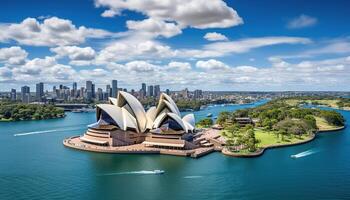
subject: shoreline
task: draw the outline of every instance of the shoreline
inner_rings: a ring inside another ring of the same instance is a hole
[[[45,119],[28,119],[12,120],[6,120],[0,119],[0,123],[9,122],[15,122],[30,121],[39,121],[44,120],[57,119],[66,117],[66,114],[63,115],[58,117],[54,117]]]
[[[199,158],[203,156],[207,155],[213,152],[220,152],[224,155],[227,156],[245,158],[250,158],[262,156],[266,150],[270,149],[286,147],[300,145],[311,142],[315,139],[317,134],[325,133],[334,131],[338,131],[342,130],[346,128],[346,126],[343,126],[332,129],[318,131],[309,138],[305,140],[294,143],[288,144],[276,144],[264,147],[259,149],[258,151],[247,154],[243,153],[235,153],[230,151],[224,147],[220,148],[214,147],[200,147],[195,149],[187,150],[177,150],[165,149],[150,147],[145,147],[139,144],[126,146],[107,147],[103,146],[98,146],[90,144],[80,142],[80,136],[74,136],[67,138],[63,140],[63,145],[69,148],[85,151],[100,153],[126,154],[153,154],[168,155],[188,157],[195,158]]]
[[[259,149],[258,151],[247,154],[237,153],[232,152],[225,148],[221,151],[224,155],[234,157],[240,157],[249,158],[262,156],[266,150],[270,149],[286,147],[301,145],[313,141],[316,137],[317,134],[330,132],[343,130],[344,128],[345,130],[346,126],[341,126],[343,127],[338,127],[336,128],[318,131],[312,135],[312,137],[306,140],[297,142],[296,143],[286,144],[278,144],[272,145],[265,147]]]

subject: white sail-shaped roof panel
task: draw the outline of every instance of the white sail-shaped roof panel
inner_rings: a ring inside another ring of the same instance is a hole
[[[185,125],[182,120],[177,114],[171,113],[162,113],[162,114],[158,116],[155,120],[153,124],[153,128],[159,128],[166,117],[168,117],[176,121],[182,128],[186,133],[188,132],[188,128]]]
[[[106,104],[100,104],[96,105],[96,117],[98,121],[100,118],[101,112],[103,111],[109,115],[114,121],[118,126],[119,128],[123,130],[125,129],[124,125],[124,121],[122,111],[122,109],[114,105]]]
[[[192,126],[195,127],[195,119],[194,114],[190,113],[192,114],[188,114],[183,117],[182,120],[188,123]]]
[[[126,92],[120,91],[119,91],[118,95],[118,99],[117,106],[122,107],[126,104],[128,104],[130,108],[131,108],[133,113],[129,113],[131,114],[136,118],[139,129],[142,132],[144,132],[146,128],[147,122],[146,112],[145,111],[141,103],[132,95]]]
[[[176,109],[176,113],[180,116],[180,112],[177,106],[171,97],[164,93],[162,93],[160,97],[160,102],[162,98],[163,99],[167,100],[170,104],[172,104],[175,109]]]
[[[122,110],[124,122],[124,130],[126,130],[128,128],[132,128],[136,130],[138,132],[140,132],[138,127],[136,119],[124,108],[121,108]]]
[[[117,101],[118,102],[116,98],[110,97],[109,96],[109,100],[110,104],[115,105],[117,105]]]
[[[156,117],[156,107],[154,106],[150,108],[149,108],[146,113],[147,121],[147,127],[148,129],[152,129],[152,126],[154,121]]]

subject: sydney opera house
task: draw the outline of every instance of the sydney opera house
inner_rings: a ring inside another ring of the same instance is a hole
[[[137,144],[141,144],[145,147],[186,150],[187,149],[192,149],[196,147],[193,142],[193,137],[195,129],[195,121],[193,113],[182,117],[176,104],[167,94],[162,93],[156,106],[150,108],[146,111],[140,102],[132,95],[126,92],[119,91],[117,98],[109,98],[109,104],[98,104],[96,107],[96,118],[97,122],[88,126],[88,129],[84,135],[79,137],[80,142],[91,145],[113,147],[125,146]]]

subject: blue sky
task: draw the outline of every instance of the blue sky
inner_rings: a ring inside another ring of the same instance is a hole
[[[211,90],[248,90],[269,91],[292,90],[350,90],[350,50],[349,1],[292,1],[252,0],[248,2],[241,0],[230,1],[180,0],[167,1],[145,0],[113,0],[69,1],[65,0],[41,1],[11,1],[1,1],[0,14],[0,91],[7,90],[25,85],[33,86],[36,82],[45,81],[47,90],[58,84],[70,85],[74,80],[83,86],[86,80],[93,80],[98,86],[103,88],[113,79],[119,80],[121,87],[138,89],[143,81],[149,84],[161,84],[163,89],[168,88],[176,90],[185,88]]]

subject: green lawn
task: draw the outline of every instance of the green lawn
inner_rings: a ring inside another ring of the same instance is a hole
[[[335,126],[328,123],[327,122],[325,119],[319,117],[315,117],[316,120],[316,124],[320,131],[328,130],[338,128],[340,127],[336,126]]]
[[[264,147],[272,145],[281,144],[290,144],[299,142],[304,141],[312,137],[309,135],[302,135],[300,138],[293,135],[289,136],[291,137],[285,136],[283,141],[280,135],[279,139],[273,131],[266,131],[259,129],[255,129],[255,137],[260,140],[260,143],[258,143],[258,147]]]

